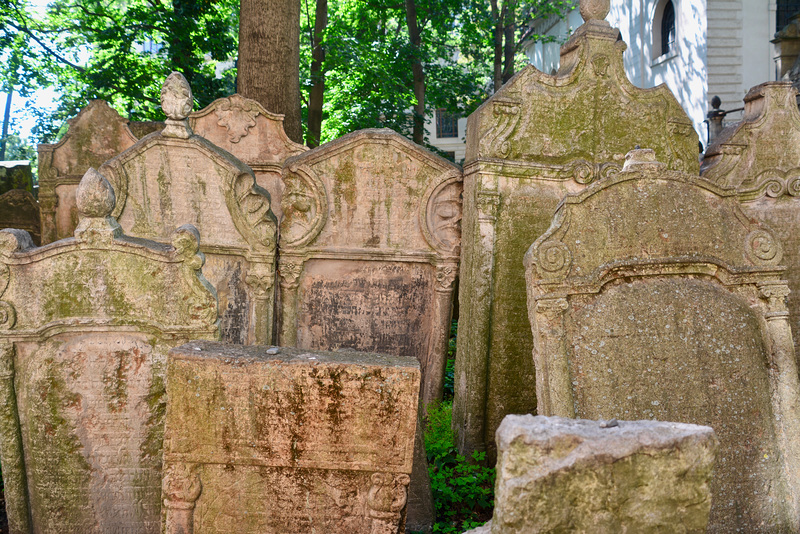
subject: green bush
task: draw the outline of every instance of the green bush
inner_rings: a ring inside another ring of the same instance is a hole
[[[468,529],[480,526],[492,517],[493,508],[495,469],[482,466],[486,453],[474,453],[471,462],[458,453],[455,444],[454,435],[451,428],[452,403],[440,403],[429,405],[425,437],[425,443],[436,514],[436,520],[432,532],[441,533],[460,533]]]

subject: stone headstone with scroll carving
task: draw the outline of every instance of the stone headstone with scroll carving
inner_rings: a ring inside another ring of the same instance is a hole
[[[413,359],[350,351],[332,352],[286,348],[252,347],[215,343],[191,342],[170,352],[167,375],[167,407],[164,454],[165,534],[253,533],[296,534],[319,532],[334,534],[402,534],[413,455],[420,377],[419,364]]]
[[[654,419],[707,425],[715,429],[721,445],[711,486],[713,498],[708,532],[795,532],[800,524],[800,385],[785,300],[788,291],[782,266],[783,252],[779,240],[767,229],[745,216],[733,190],[720,188],[696,176],[667,170],[649,150],[635,150],[623,171],[566,198],[556,213],[551,228],[532,245],[526,256],[529,313],[536,347],[534,354],[539,414],[590,419]]]
[[[730,187],[735,189],[744,211],[750,216],[769,225],[782,243],[784,252],[783,264],[787,266],[786,277],[790,290],[788,301],[796,354],[798,354],[800,335],[800,236],[796,230],[800,224],[800,113],[795,102],[797,91],[787,82],[768,82],[752,88],[745,97],[745,111],[742,121],[728,128],[708,147],[701,169],[701,176],[721,187]]]
[[[41,207],[41,221],[42,243],[46,244],[72,236],[78,221],[78,215],[75,200],[75,191],[84,173],[91,167],[98,168],[105,162],[136,143],[137,139],[128,127],[128,121],[122,117],[103,100],[92,100],[78,115],[68,121],[69,128],[57,144],[38,144],[39,172],[39,192],[38,197]]]
[[[201,110],[191,113],[189,117],[190,125],[194,133],[203,137],[234,155],[253,170],[258,184],[269,192],[273,202],[273,211],[280,220],[280,204],[283,187],[281,176],[283,162],[288,158],[308,150],[305,146],[291,141],[284,131],[282,115],[269,112],[257,101],[235,94],[229,97],[220,98]]]
[[[195,339],[218,338],[216,301],[213,290],[200,273],[204,258],[198,250],[199,235],[191,225],[176,229],[169,245],[125,236],[111,215],[115,194],[107,182],[95,169],[89,169],[75,193],[80,220],[74,237],[37,248],[24,230],[0,230],[0,457],[10,532],[19,533],[131,533],[154,534],[160,532],[161,458],[165,403],[166,354],[173,346]]]
[[[530,355],[534,346],[525,312],[524,271],[520,261],[530,243],[547,230],[554,210],[566,193],[578,191],[600,178],[619,171],[626,153],[639,143],[655,149],[660,159],[673,169],[698,172],[698,138],[687,115],[665,85],[650,89],[638,89],[627,79],[623,65],[624,40],[603,18],[608,14],[608,1],[581,1],[585,22],[561,48],[560,70],[552,77],[529,65],[508,82],[469,117],[464,182],[463,246],[459,292],[459,322],[453,415],[453,426],[461,452],[469,456],[474,450],[487,450],[487,459],[493,463],[495,431],[506,414],[532,413],[536,410],[535,375]]]
[[[192,132],[187,120],[192,104],[191,88],[181,74],[172,73],[162,87],[162,107],[167,117],[164,130],[147,135],[130,148],[104,165],[101,169],[117,191],[118,201],[113,214],[127,233],[134,236],[166,241],[176,223],[192,223],[204,237],[202,248],[207,260],[204,274],[216,289],[219,298],[222,339],[233,343],[270,343],[272,339],[276,239],[277,225],[268,193],[256,184],[252,170],[232,155]]]

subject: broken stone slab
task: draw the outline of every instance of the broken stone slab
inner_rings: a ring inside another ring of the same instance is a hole
[[[709,489],[718,441],[712,427],[655,421],[598,421],[527,415],[508,415],[497,430],[498,457],[494,515],[490,524],[469,532],[473,534],[523,534],[566,532],[584,533],[649,532],[704,533],[708,522],[712,496]]]
[[[233,345],[207,342],[192,342],[170,351],[167,374],[167,393],[169,400],[166,417],[163,490],[166,534],[223,532],[293,534],[316,532],[351,534],[391,534],[402,532],[413,459],[421,371],[416,359],[350,351],[331,352],[279,347]]]

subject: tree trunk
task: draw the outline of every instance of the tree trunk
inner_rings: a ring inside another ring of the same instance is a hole
[[[506,5],[504,21],[504,66],[502,76],[502,83],[505,84],[514,75],[515,69],[516,42],[515,38],[516,30],[515,20],[516,8],[516,0],[507,0]]]
[[[493,70],[493,86],[494,92],[497,92],[503,84],[502,77],[503,39],[505,12],[506,7],[504,3],[502,13],[498,8],[497,0],[491,0],[491,12],[494,25],[493,34],[494,39]]]
[[[299,54],[300,0],[240,0],[239,55],[237,66],[237,91],[243,96],[257,100],[270,112],[285,114],[284,127],[289,139],[302,143],[299,76]]]
[[[414,120],[413,133],[412,138],[415,143],[422,145],[424,141],[425,125],[425,75],[421,60],[421,33],[418,24],[416,5],[414,0],[405,0],[407,25],[409,33],[409,37],[412,47],[413,60],[412,61],[413,91],[417,102],[413,108]]]
[[[8,92],[4,112],[2,132],[2,138],[0,141],[0,162],[5,160],[10,117],[12,99],[13,91],[13,87],[11,87]]]
[[[324,63],[325,57],[325,49],[321,42],[328,22],[328,5],[327,0],[317,0],[316,4],[315,23],[312,46],[312,61],[310,70],[312,85],[309,97],[308,114],[307,145],[312,148],[318,146],[320,142],[323,107],[324,99],[325,77]]]

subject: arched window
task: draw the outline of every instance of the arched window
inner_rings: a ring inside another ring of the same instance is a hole
[[[668,53],[674,49],[675,41],[675,12],[672,0],[668,0],[664,5],[660,26],[661,34],[661,53],[658,55],[663,55]]]

